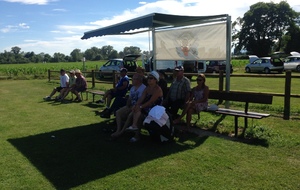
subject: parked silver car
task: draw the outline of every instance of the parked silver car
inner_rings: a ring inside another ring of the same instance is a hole
[[[119,72],[121,68],[125,68],[129,71],[127,72],[135,72],[135,70],[137,67],[136,59],[141,56],[139,55],[135,55],[131,54],[123,57],[123,59],[119,58],[113,59],[111,59],[104,64],[104,65],[100,67],[99,71],[106,72],[111,72],[106,74],[108,76],[112,76],[112,71],[114,71]],[[105,77],[104,76],[104,73],[103,73],[98,76],[101,78]]]
[[[289,70],[296,71],[300,72],[300,53],[296,52],[291,52],[292,56],[290,56],[286,57],[284,64],[284,70]]]
[[[249,61],[250,63],[245,66],[245,72],[249,73],[252,72],[259,72],[270,73],[273,71],[275,71],[279,73],[282,73],[284,69],[284,62],[279,58],[263,57],[259,58],[255,55],[250,55],[249,57]]]

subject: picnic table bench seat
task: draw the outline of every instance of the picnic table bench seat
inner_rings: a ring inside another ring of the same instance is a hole
[[[99,95],[102,96],[106,93],[104,91],[96,90],[86,90],[87,96],[87,101],[88,99],[88,93],[90,93],[94,96],[92,96],[93,98],[93,103],[95,100],[95,95]]]
[[[231,101],[244,102],[245,104],[244,110],[238,110],[226,108],[219,108],[216,110],[210,110],[210,112],[212,112],[225,115],[230,115],[235,117],[235,137],[239,136],[238,135],[238,118],[243,116],[244,120],[244,131],[245,131],[248,125],[248,118],[256,119],[260,119],[265,118],[270,116],[271,115],[267,113],[263,113],[253,112],[248,111],[249,103],[268,104],[272,104],[273,96],[268,94],[249,92],[236,92],[232,91],[228,92],[215,90],[210,90],[209,95],[209,99],[218,99],[220,104],[223,101]]]

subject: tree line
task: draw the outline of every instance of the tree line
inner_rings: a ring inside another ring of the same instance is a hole
[[[15,46],[11,48],[11,51],[4,51],[4,53],[0,53],[0,64],[21,63],[45,63],[68,62],[82,62],[84,57],[87,60],[92,61],[105,60],[118,57],[123,57],[128,54],[143,54],[148,57],[151,53],[147,51],[143,51],[138,47],[132,46],[123,48],[123,51],[117,52],[112,46],[108,45],[100,48],[94,47],[88,49],[83,52],[79,49],[75,49],[69,54],[71,55],[66,55],[62,53],[54,53],[52,57],[50,54],[42,53],[36,54],[33,52],[22,52],[20,47]]]
[[[282,1],[278,4],[271,2],[269,3],[259,2],[250,6],[250,10],[245,13],[243,17],[240,17],[232,23],[232,47],[234,50],[234,55],[246,55],[253,54],[259,56],[266,56],[279,51],[287,54],[292,51],[296,51],[300,52],[300,13],[293,10],[286,1]],[[52,56],[46,53],[35,54],[34,52],[21,52],[21,48],[12,46],[11,51],[4,51],[4,53],[0,53],[0,63],[27,63],[31,62],[35,63],[48,62],[73,62],[82,61],[83,56],[87,60],[93,61],[111,59],[111,58],[122,57],[127,54],[142,54],[148,57],[152,54],[146,50],[142,52],[140,48],[135,46],[125,47],[123,51],[117,52],[112,46],[108,45],[100,48],[96,47],[89,48],[83,52],[79,49],[74,49],[68,56],[61,53],[56,53]]]

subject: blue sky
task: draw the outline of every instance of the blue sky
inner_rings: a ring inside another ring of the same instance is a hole
[[[250,6],[260,1],[255,0],[233,0],[229,1],[219,0],[162,0],[158,1],[154,0],[141,1],[135,0],[111,0],[107,1],[87,0],[82,1],[66,0],[0,0],[0,52],[10,51],[13,46],[19,46],[23,52],[48,53],[52,56],[56,51],[68,55],[77,47],[83,52],[87,49],[95,46],[100,48],[105,45],[111,45],[118,51],[122,51],[125,46],[135,46],[139,47],[143,50],[149,51],[148,34],[144,33],[136,35],[124,36],[112,36],[96,37],[85,40],[80,40],[84,32],[124,21],[155,12],[169,14],[206,16],[204,15],[230,14],[233,22],[238,17],[242,17],[245,12],[249,10]],[[287,3],[296,11],[300,12],[300,0],[287,0]],[[276,3],[281,1],[272,0]]]

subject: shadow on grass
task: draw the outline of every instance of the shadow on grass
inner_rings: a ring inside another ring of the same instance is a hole
[[[189,143],[179,142],[175,142],[159,145],[151,142],[149,136],[143,135],[141,141],[133,144],[128,142],[129,138],[133,134],[127,133],[121,138],[116,141],[109,141],[110,134],[111,130],[104,130],[112,128],[110,121],[106,122],[71,128],[15,139],[8,139],[8,141],[26,157],[57,189],[69,189],[89,182],[127,169],[155,159],[197,147],[205,141],[207,137],[200,138],[195,136],[191,136],[192,140],[196,142],[192,145]]]

